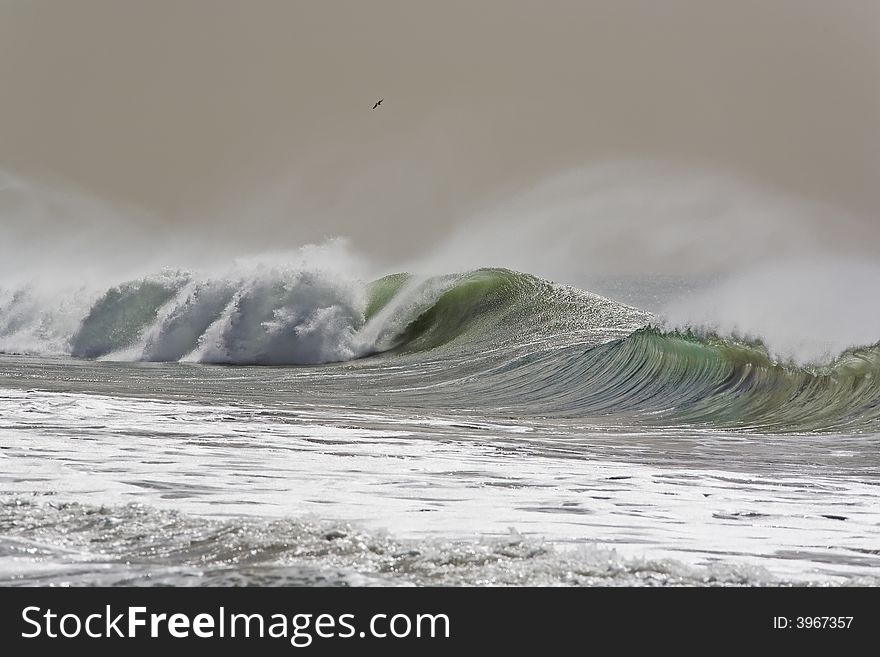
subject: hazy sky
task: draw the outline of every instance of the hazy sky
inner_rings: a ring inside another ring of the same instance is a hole
[[[875,0],[607,0],[432,0],[313,0],[0,0],[0,169],[25,179],[75,185],[100,199],[144,212],[123,212],[116,220],[252,249],[289,246],[342,234],[370,253],[396,256],[434,243],[485,208],[551,177],[625,158],[645,158],[734,175],[773,194],[789,195],[855,215],[859,230],[845,230],[854,249],[876,245],[880,239],[880,3]],[[797,219],[820,242],[835,231],[826,216]],[[380,110],[369,110],[375,100],[385,97]]]

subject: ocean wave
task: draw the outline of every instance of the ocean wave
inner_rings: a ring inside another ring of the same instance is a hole
[[[589,350],[573,359],[577,367],[574,379],[560,395],[567,400],[562,413],[586,416],[624,414],[651,423],[708,424],[764,431],[843,431],[874,430],[880,420],[880,345],[850,349],[829,364],[806,366],[774,361],[762,343],[693,332],[665,332],[649,326],[625,338]]]
[[[653,315],[590,293],[505,269],[487,269],[430,277],[400,273],[368,282],[307,268],[271,268],[244,277],[202,278],[187,272],[171,272],[122,284],[78,303],[48,304],[31,290],[16,290],[0,302],[0,351],[14,351],[23,344],[26,351],[123,361],[188,362],[243,365],[313,365],[343,362],[388,368],[392,358],[398,367],[421,373],[427,362],[443,364],[442,382],[433,378],[432,404],[471,407],[478,396],[480,405],[534,414],[573,417],[623,416],[637,422],[722,425],[750,429],[794,431],[870,430],[880,422],[880,345],[852,348],[829,363],[804,365],[776,360],[760,341],[693,331],[662,331]],[[416,404],[425,393],[413,385],[408,393]],[[402,385],[388,379],[385,386]]]
[[[81,306],[79,321],[52,324],[55,299],[42,299],[32,289],[15,290],[0,306],[0,352],[66,353],[74,357],[129,361],[187,361],[247,365],[309,365],[345,361],[383,353],[426,351],[467,336],[473,343],[521,337],[524,328],[536,336],[565,331],[575,335],[589,331],[609,308],[627,308],[593,295],[508,270],[492,269],[430,277],[396,274],[370,282],[349,279],[317,270],[273,269],[254,275],[204,280],[186,272],[170,272],[114,286]]]

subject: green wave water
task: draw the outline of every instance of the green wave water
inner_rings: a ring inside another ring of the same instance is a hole
[[[426,354],[444,347],[449,359],[490,349],[496,356],[492,365],[478,357],[469,368],[475,375],[462,383],[458,399],[464,404],[468,395],[479,394],[483,402],[505,407],[513,400],[518,411],[574,417],[622,416],[648,424],[703,424],[761,431],[874,431],[880,421],[880,345],[852,348],[829,363],[810,365],[776,361],[762,343],[694,331],[665,331],[650,324],[610,340],[614,328],[647,319],[638,311],[532,277],[505,270],[481,270],[466,275],[408,324],[393,352]]]

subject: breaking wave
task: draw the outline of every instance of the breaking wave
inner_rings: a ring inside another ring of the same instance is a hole
[[[390,363],[418,374],[429,364],[442,363],[442,380],[431,390],[437,404],[479,404],[537,414],[573,417],[620,416],[646,423],[707,424],[766,430],[868,430],[880,423],[880,345],[853,348],[827,364],[805,366],[775,360],[761,342],[692,331],[663,332],[650,314],[593,294],[506,269],[488,269],[431,277],[397,274],[367,282],[317,270],[274,268],[249,276],[204,278],[185,272],[171,272],[119,285],[100,293],[50,302],[34,290],[22,289],[0,296],[0,350],[115,360],[163,362],[181,361],[242,365],[311,365],[356,361],[390,369]],[[419,390],[406,391],[418,402]],[[388,378],[385,386],[402,385]]]
[[[579,333],[595,325],[592,305],[615,305],[599,297],[508,270],[492,269],[427,278],[398,273],[368,283],[319,271],[275,269],[253,277],[200,279],[187,272],[172,272],[120,284],[95,297],[81,292],[78,307],[81,317],[74,321],[70,310],[62,317],[56,300],[42,298],[35,290],[21,289],[0,298],[0,351],[68,355],[81,358],[155,362],[186,361],[246,365],[309,365],[345,361],[383,352],[428,350],[470,334],[474,340],[504,337],[502,331],[527,324],[538,334],[565,328]]]

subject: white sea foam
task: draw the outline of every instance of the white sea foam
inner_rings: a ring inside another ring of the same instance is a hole
[[[799,464],[784,460],[785,436],[767,447],[770,437],[717,436],[714,457],[707,433],[698,439],[685,433],[630,434],[610,429],[570,430],[536,421],[491,421],[437,414],[415,417],[390,409],[327,409],[308,403],[278,407],[1,389],[0,408],[5,497],[0,502],[0,580],[6,583],[160,583],[311,582],[308,572],[359,575],[394,584],[702,584],[875,583],[879,565],[872,532],[880,518],[877,486],[858,471],[838,472],[846,457],[828,455],[821,442],[799,438],[796,450],[816,451]],[[266,381],[254,377],[224,382],[227,392],[249,389]],[[130,367],[130,384],[116,384],[132,392],[144,374]],[[781,454],[774,466],[757,454],[764,449]]]

